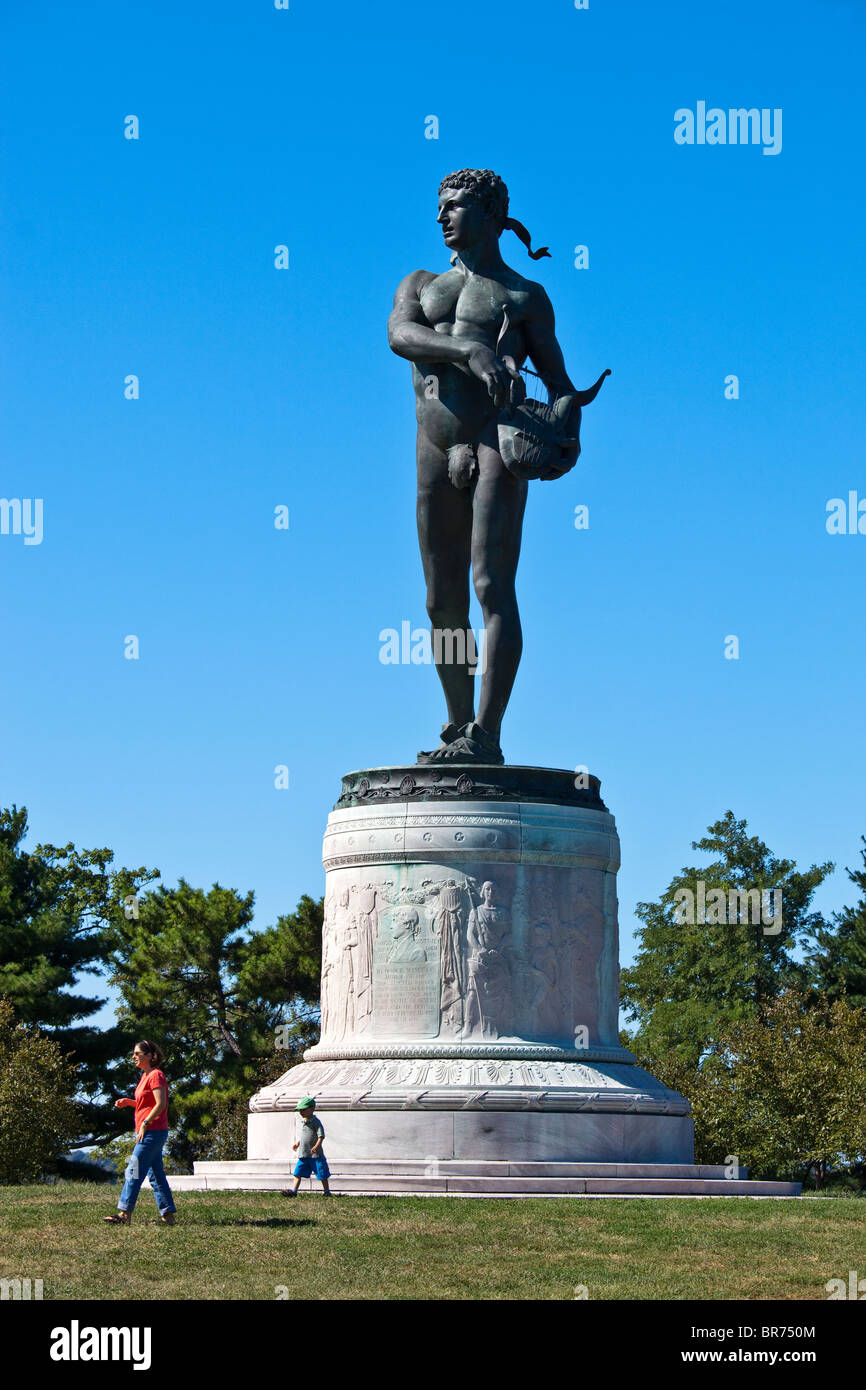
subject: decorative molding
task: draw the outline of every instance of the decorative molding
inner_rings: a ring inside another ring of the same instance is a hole
[[[654,1079],[637,1067],[616,1066],[612,1074],[578,1062],[466,1059],[366,1061],[355,1059],[303,1063],[258,1093],[249,1104],[254,1114],[292,1111],[303,1094],[314,1094],[319,1111],[377,1111],[416,1110],[435,1112],[462,1110],[623,1113],[686,1116],[691,1110],[685,1098],[656,1082],[656,1089],[647,1089]]]
[[[342,791],[335,810],[400,800],[408,802],[447,800],[494,800],[562,805],[607,811],[601,798],[599,778],[588,776],[589,787],[575,788],[575,774],[569,770],[518,766],[490,766],[475,764],[442,763],[360,770],[348,774],[342,778]]]
[[[608,1093],[561,1090],[551,1093],[488,1088],[482,1091],[445,1093],[419,1092],[390,1095],[380,1092],[323,1096],[317,1099],[317,1111],[395,1111],[416,1110],[430,1112],[479,1110],[505,1112],[528,1110],[550,1113],[575,1112],[677,1116],[688,1117],[692,1112],[685,1098],[667,1102],[647,1094],[633,1094],[623,1098],[613,1097]],[[256,1114],[294,1111],[301,1096],[299,1091],[271,1105],[261,1104],[261,1092],[250,1103],[250,1111]]]
[[[351,1061],[465,1059],[469,1060],[544,1061],[571,1063],[598,1061],[626,1065],[636,1065],[635,1055],[622,1047],[600,1045],[585,1049],[571,1049],[529,1044],[502,1044],[485,1042],[477,1045],[466,1043],[447,1044],[443,1043],[390,1045],[385,1043],[359,1047],[342,1047],[338,1048],[315,1046],[304,1053],[304,1062]]]

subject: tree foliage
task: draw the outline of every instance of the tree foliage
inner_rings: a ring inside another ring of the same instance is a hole
[[[717,1051],[706,1057],[690,1082],[679,1075],[695,1114],[697,1161],[725,1162],[731,1154],[759,1175],[814,1173],[817,1187],[823,1186],[829,1168],[856,1167],[866,1155],[866,1036],[862,1011],[843,1000],[810,999],[791,989],[763,1007],[759,1015],[741,1020],[728,1030]]]
[[[746,823],[727,811],[692,848],[715,856],[705,867],[683,867],[659,901],[638,903],[637,914],[643,924],[637,933],[641,945],[634,965],[621,973],[622,1004],[629,1018],[637,1023],[635,1047],[655,1060],[677,1054],[687,1069],[695,1070],[702,1055],[718,1046],[720,1037],[734,1024],[753,1017],[788,988],[806,989],[810,972],[793,954],[821,925],[820,915],[809,911],[813,893],[834,866],[828,862],[799,873],[793,860],[776,858],[758,837],[748,835]],[[684,887],[695,893],[702,880],[708,895],[715,890],[725,894],[774,890],[782,896],[781,930],[768,932],[761,920],[713,920],[710,912],[694,922],[678,921],[674,895]]]
[[[866,836],[861,836],[864,847],[862,851],[863,868],[856,870],[847,869],[849,879],[861,889],[860,903],[833,914],[832,925],[822,924],[815,929],[815,945],[808,958],[813,971],[816,988],[832,999],[843,997],[856,1006],[866,1009]]]
[[[212,1105],[212,1125],[199,1145],[198,1158],[210,1161],[238,1161],[247,1157],[247,1128],[250,1094],[278,1080],[289,1068],[302,1060],[303,1050],[315,1040],[308,1024],[294,1035],[291,1046],[256,1060],[253,1066],[250,1090],[245,1093],[233,1095],[222,1094]]]
[[[37,1179],[49,1168],[59,1152],[71,1146],[81,1122],[79,1107],[75,1104],[76,1069],[59,1044],[37,1028],[22,1021],[9,999],[0,998],[0,1181],[16,1183]]]
[[[118,1050],[123,1044],[119,1029],[98,1029],[86,1022],[106,1002],[102,997],[71,993],[85,975],[97,975],[107,960],[113,925],[124,916],[124,903],[157,874],[156,870],[112,868],[114,856],[108,848],[78,851],[71,842],[61,847],[40,843],[30,852],[21,847],[29,828],[26,808],[0,809],[0,993],[11,1000],[21,1021],[39,1026],[76,1059],[81,1097],[79,1144],[116,1129],[116,1119],[104,1102]]]
[[[181,880],[176,889],[161,887],[140,899],[137,919],[118,923],[112,954],[112,982],[121,991],[120,1024],[126,1029],[129,1051],[135,1038],[146,1037],[158,1042],[165,1052],[173,1108],[171,1152],[183,1164],[201,1156],[219,1105],[250,1097],[262,1059],[275,1053],[278,1027],[283,1024],[307,1046],[318,1036],[312,1002],[318,995],[323,905],[303,896],[295,913],[281,917],[275,926],[250,935],[254,897],[216,884],[206,893]]]

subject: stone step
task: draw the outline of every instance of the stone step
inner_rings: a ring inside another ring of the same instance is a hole
[[[434,1160],[333,1160],[329,1158],[329,1166],[335,1178],[410,1176],[422,1178],[451,1176],[521,1178],[612,1178],[705,1178],[727,1180],[725,1167],[720,1165],[660,1164],[574,1162],[515,1162],[484,1160],[438,1160],[435,1172],[431,1171]],[[194,1173],[198,1176],[290,1176],[296,1160],[256,1160],[194,1163]],[[748,1178],[748,1169],[740,1168],[739,1178]]]
[[[330,1186],[335,1193],[362,1196],[393,1195],[521,1197],[542,1196],[638,1196],[771,1197],[794,1198],[800,1196],[801,1184],[747,1179],[725,1179],[721,1166],[693,1165],[557,1165],[460,1164],[467,1171],[456,1173],[453,1164],[440,1164],[439,1176],[427,1175],[422,1170],[410,1173],[385,1173],[373,1163],[334,1165]],[[196,1163],[196,1174],[170,1178],[171,1187],[177,1191],[276,1190],[290,1186],[292,1165],[262,1162],[244,1163]],[[589,1173],[556,1174],[549,1171],[555,1167],[625,1169],[644,1171],[601,1175]],[[488,1168],[533,1168],[534,1174],[478,1172]],[[301,1191],[306,1192],[311,1184],[305,1179]],[[319,1192],[321,1187],[315,1182],[312,1190]]]
[[[392,1176],[388,1178],[363,1178],[333,1177],[330,1185],[333,1191],[358,1194],[388,1193],[457,1195],[471,1193],[505,1195],[607,1195],[632,1194],[665,1196],[674,1195],[754,1196],[799,1196],[800,1184],[749,1180],[715,1179],[697,1177],[659,1178],[644,1177],[576,1178],[526,1178],[454,1177],[425,1179]]]
[[[579,1162],[570,1162],[439,1160],[437,1173],[430,1173],[431,1162],[396,1160],[390,1163],[367,1161],[335,1161],[331,1171],[350,1178],[367,1174],[402,1176],[455,1176],[521,1178],[695,1178],[726,1179],[725,1165]],[[748,1177],[747,1170],[741,1167],[739,1177]]]

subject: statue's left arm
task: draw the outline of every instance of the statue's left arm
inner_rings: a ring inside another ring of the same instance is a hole
[[[563,354],[555,334],[555,317],[552,304],[546,292],[540,285],[536,285],[529,312],[523,326],[528,355],[548,391],[550,402],[557,400],[557,412],[563,419],[566,437],[572,438],[576,442],[561,450],[556,464],[540,477],[545,480],[556,479],[575,466],[580,452],[579,433],[582,409],[576,398],[576,389],[567,374]]]

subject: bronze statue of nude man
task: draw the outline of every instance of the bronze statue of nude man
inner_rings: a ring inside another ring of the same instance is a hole
[[[448,717],[438,749],[417,755],[420,760],[501,764],[500,729],[521,656],[522,636],[515,585],[528,483],[508,470],[500,451],[498,424],[515,391],[523,385],[519,370],[529,356],[550,397],[556,396],[567,443],[547,459],[541,478],[558,478],[575,465],[579,452],[580,406],[595,393],[576,391],[568,377],[555,333],[553,308],[543,287],[507,267],[500,254],[499,237],[508,226],[530,247],[529,233],[508,216],[508,191],[503,181],[491,171],[466,169],[449,175],[440,184],[438,218],[453,265],[445,274],[416,270],[399,283],[388,325],[389,347],[410,362],[417,403],[417,526],[427,590],[427,609],[434,632],[469,632],[470,568],[485,627],[485,661],[476,716],[473,650],[444,651],[442,642],[434,643],[438,675],[445,695]]]

